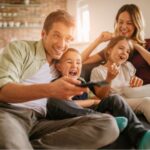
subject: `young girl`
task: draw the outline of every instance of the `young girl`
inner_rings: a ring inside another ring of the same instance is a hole
[[[70,101],[66,100],[60,101],[62,100],[51,99],[49,100],[47,105],[48,117],[49,117],[54,120],[57,119],[64,119],[78,116],[85,115],[91,113],[98,113],[102,116],[101,112],[103,113],[108,112],[114,116],[116,117],[119,128],[123,125],[125,127],[122,123],[123,119],[122,119],[118,121],[117,117],[119,116],[123,116],[127,118],[128,120],[128,124],[124,132],[129,139],[129,140],[136,148],[143,149],[150,148],[150,131],[145,129],[145,128],[138,119],[130,107],[124,101],[121,97],[117,95],[109,96],[100,101],[101,100],[95,99],[88,99],[86,94],[85,96],[84,93],[82,95],[78,95],[72,98],[73,97],[69,98],[74,100],[75,101],[70,100]],[[57,64],[57,67],[62,77],[63,76],[67,76],[67,77],[76,79],[80,77],[81,70],[82,66],[82,62],[81,57],[79,52],[74,49],[68,49],[63,55]],[[87,108],[85,107],[90,107],[93,106],[97,106],[97,107],[96,111]],[[104,123],[104,120],[101,120],[102,123],[105,127]]]
[[[143,82],[141,79],[135,76],[136,71],[132,64],[131,63],[127,61],[129,57],[130,53],[132,56],[131,48],[132,50],[132,44],[130,40],[125,37],[121,36],[120,36],[113,38],[105,49],[105,56],[107,60],[105,64],[104,65],[100,65],[92,70],[91,77],[91,81],[94,81],[105,80],[110,83],[110,87],[101,88],[97,87],[95,87],[95,91],[97,95],[101,98],[108,96],[110,94],[118,93],[118,94],[122,95],[131,107],[136,113],[142,113],[150,123],[150,95],[149,93],[150,89],[150,85],[148,85],[142,86]]]

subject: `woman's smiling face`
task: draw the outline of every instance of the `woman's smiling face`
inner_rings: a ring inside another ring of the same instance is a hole
[[[131,18],[130,14],[126,11],[125,11],[121,13],[118,18],[116,25],[116,34],[120,36],[124,36],[130,38],[133,36],[135,30],[135,26]]]

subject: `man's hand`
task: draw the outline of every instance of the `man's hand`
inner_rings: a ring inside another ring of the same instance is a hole
[[[130,86],[133,87],[138,87],[143,85],[143,80],[136,76],[133,76],[130,80]]]
[[[63,77],[51,83],[50,84],[50,97],[52,97],[60,99],[70,100],[70,97],[72,97],[76,95],[80,95],[84,93],[84,92],[88,92],[88,88],[85,87],[85,88],[77,86],[78,85],[82,82],[81,81],[66,77],[66,76]]]

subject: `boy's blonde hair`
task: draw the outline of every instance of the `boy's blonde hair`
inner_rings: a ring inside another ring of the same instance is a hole
[[[81,55],[79,51],[76,49],[72,48],[68,48],[66,51],[66,53],[65,51],[59,60],[56,60],[56,64],[61,62],[65,56],[68,52],[75,52],[79,54],[80,55]]]

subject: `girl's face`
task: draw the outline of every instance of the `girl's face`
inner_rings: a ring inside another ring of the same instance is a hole
[[[59,71],[61,72],[62,76],[66,76],[76,79],[80,77],[82,65],[82,62],[80,54],[74,51],[70,51],[66,53],[57,65],[58,66],[56,66]]]
[[[129,57],[130,51],[131,51],[128,43],[126,40],[122,40],[118,42],[113,48],[109,49],[109,50],[108,52],[109,56],[108,60],[119,65],[124,64],[122,63],[126,62]]]
[[[130,15],[126,10],[125,12],[123,12],[119,15],[118,20],[116,26],[116,31],[117,35],[121,36],[125,36],[129,38],[131,38],[132,37],[135,30],[135,25],[134,25]]]

